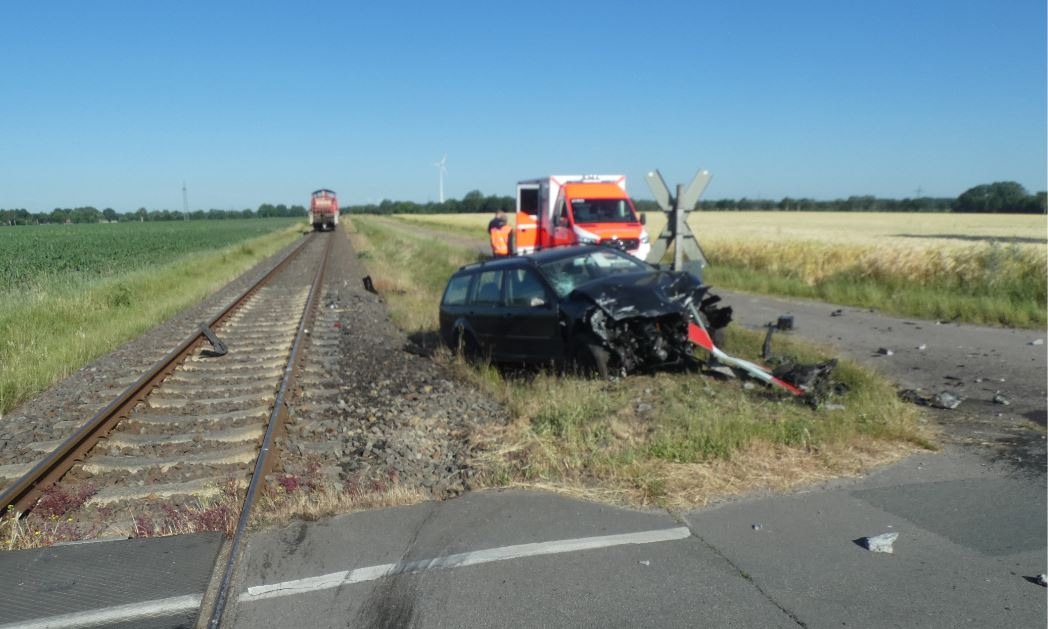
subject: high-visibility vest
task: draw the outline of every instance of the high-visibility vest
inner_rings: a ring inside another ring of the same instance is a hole
[[[493,255],[498,256],[502,256],[509,255],[509,238],[512,228],[507,222],[500,227],[493,227],[489,230],[491,246]]]

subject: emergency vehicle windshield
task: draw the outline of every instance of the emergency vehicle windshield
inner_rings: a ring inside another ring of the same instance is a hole
[[[572,212],[576,223],[614,223],[637,222],[630,205],[625,199],[571,199]]]

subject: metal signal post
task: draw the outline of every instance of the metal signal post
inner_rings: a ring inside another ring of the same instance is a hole
[[[645,177],[658,205],[667,215],[667,224],[654,243],[646,261],[659,263],[672,243],[674,250],[673,271],[685,270],[685,258],[698,267],[698,271],[707,266],[708,261],[697,240],[687,223],[686,214],[692,210],[711,179],[710,172],[701,169],[686,187],[681,184],[676,185],[676,193],[672,199],[660,172],[656,169],[648,173]]]

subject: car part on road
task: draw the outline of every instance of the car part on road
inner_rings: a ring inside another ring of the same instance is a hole
[[[378,294],[378,293],[374,286],[373,281],[370,275],[368,275],[362,278],[363,287],[366,291],[374,294]]]
[[[964,399],[950,392],[945,391],[929,396],[922,395],[918,389],[907,389],[899,392],[899,397],[905,401],[925,406],[946,410],[952,410],[957,408]]]
[[[226,355],[228,352],[227,346],[220,340],[206,323],[200,323],[200,330],[212,347],[212,350],[203,350],[201,354],[210,357],[220,357]]]

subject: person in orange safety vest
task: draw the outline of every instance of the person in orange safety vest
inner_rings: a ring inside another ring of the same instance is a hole
[[[489,222],[488,229],[493,257],[501,257],[509,255],[510,251],[509,241],[512,228],[509,224],[506,218],[506,213],[502,210],[498,210],[493,219]]]

